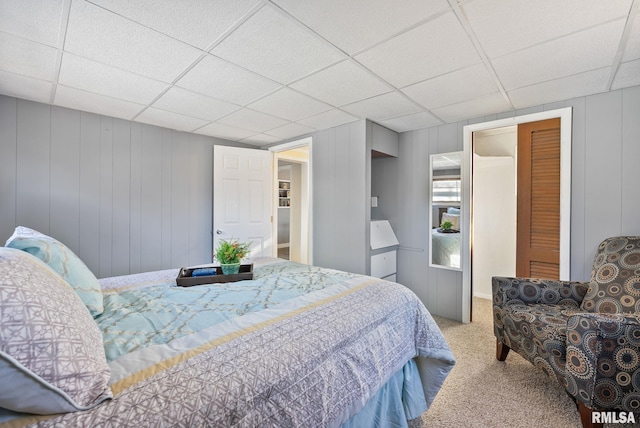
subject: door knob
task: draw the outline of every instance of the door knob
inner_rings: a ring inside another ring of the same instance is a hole
[[[216,234],[220,235],[224,232],[220,229],[217,229],[216,232]]]

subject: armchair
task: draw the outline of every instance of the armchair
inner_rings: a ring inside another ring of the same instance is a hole
[[[503,362],[511,348],[561,384],[575,401],[584,427],[602,427],[601,423],[592,423],[592,411],[640,412],[640,236],[608,238],[599,245],[592,269],[591,281],[587,282],[564,281],[524,278],[493,277],[492,281],[494,324],[494,332],[497,339],[496,358]],[[634,412],[636,419],[640,419],[640,414]]]

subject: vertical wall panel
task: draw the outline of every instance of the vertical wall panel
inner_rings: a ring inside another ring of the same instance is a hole
[[[171,222],[173,203],[172,192],[172,164],[171,157],[172,153],[171,148],[175,137],[178,133],[174,131],[163,132],[160,150],[161,150],[161,181],[159,184],[161,187],[161,247],[161,267],[166,268],[171,267],[171,259],[172,247],[171,242],[172,232],[171,234],[172,220]]]
[[[81,117],[80,112],[58,107],[51,107],[51,142],[50,177],[50,233],[74,251],[79,251],[79,226],[80,208],[79,204],[80,186],[80,146],[81,140],[80,129]]]
[[[332,252],[326,250],[331,248],[331,232],[332,228],[333,200],[332,190],[334,185],[333,161],[333,150],[335,143],[335,128],[315,133],[312,148],[312,173],[313,189],[312,193],[313,203],[313,252],[314,264],[321,266],[332,266]]]
[[[49,233],[49,214],[50,142],[50,108],[46,105],[19,99],[17,109],[17,155],[16,163],[17,171],[16,190],[17,194],[16,203],[16,216],[21,225],[39,230],[45,233]]]
[[[100,268],[100,221],[100,158],[101,150],[100,146],[101,130],[100,116],[90,113],[81,112],[80,174],[79,197],[79,255],[92,272],[98,276]]]
[[[141,271],[153,271],[161,268],[161,226],[161,206],[162,202],[161,173],[160,169],[162,153],[162,133],[169,130],[148,125],[143,125],[142,130],[140,171],[141,175],[140,209],[141,265]]]
[[[206,142],[202,136],[190,136],[190,152],[189,169],[190,189],[198,196],[190,198],[189,246],[189,264],[195,264],[211,260],[212,244],[211,234],[212,220],[212,191],[213,163],[212,158],[213,146]],[[207,254],[207,259],[202,261],[202,254]]]
[[[114,172],[113,155],[113,119],[109,117],[101,116],[100,143],[100,190],[99,194],[100,202],[99,233],[99,244],[100,266],[99,271],[95,274],[99,277],[107,277],[112,276],[112,243],[113,229],[112,225],[113,197],[113,176]]]
[[[130,245],[130,226],[131,188],[130,184],[131,178],[131,122],[119,119],[114,119],[113,124],[113,171],[112,180],[113,186],[112,235],[111,240],[112,276],[121,275],[129,273]]]
[[[592,260],[600,242],[607,237],[621,234],[621,217],[620,208],[622,204],[621,181],[622,157],[621,110],[621,91],[616,91],[590,97],[586,105],[586,148],[585,169],[587,173],[585,179],[585,244],[586,256]]]
[[[621,189],[622,199],[621,210],[621,224],[620,233],[624,235],[640,235],[640,197],[638,197],[638,187],[640,183],[640,169],[639,165],[640,157],[640,87],[630,88],[622,93],[622,165],[621,172],[622,176]]]
[[[189,175],[187,172],[190,167],[189,163],[190,157],[190,147],[188,135],[183,133],[177,133],[171,147],[171,155],[170,159],[172,164],[171,170],[172,205],[171,228],[171,241],[172,245],[171,262],[171,266],[176,266],[180,267],[189,265],[188,249],[189,237],[189,227],[190,219],[189,212],[190,208],[189,203],[191,191],[189,184]],[[213,155],[209,154],[208,159]]]
[[[16,136],[17,130],[17,99],[4,96],[0,96],[0,160],[2,163],[0,170],[0,245],[4,245],[4,243],[11,235],[17,223],[16,216],[16,182],[17,140]]]
[[[142,135],[143,129],[146,125],[135,123],[131,123],[131,161],[130,165],[131,169],[130,182],[130,222],[129,249],[130,253],[129,268],[131,272],[142,272],[142,267],[141,261],[142,253],[142,225],[143,221],[142,214],[142,155]]]

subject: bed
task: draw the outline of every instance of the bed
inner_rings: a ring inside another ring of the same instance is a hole
[[[426,308],[413,293],[402,285],[366,276],[268,258],[253,259],[254,280],[183,287],[176,286],[178,268],[97,280],[71,251],[53,238],[25,228],[18,228],[5,247],[0,248],[0,322],[0,423],[9,426],[209,426],[348,427],[384,425],[406,426],[408,420],[419,417],[432,402],[455,361],[447,343]],[[42,356],[43,342],[55,342],[57,355]],[[26,337],[22,327],[28,322],[38,326]]]
[[[461,234],[458,232],[453,233],[441,232],[436,228],[432,229],[432,230],[432,262],[436,265],[446,266],[456,268],[460,268],[461,248]]]

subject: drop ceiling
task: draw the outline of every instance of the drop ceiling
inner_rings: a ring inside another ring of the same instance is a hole
[[[405,0],[399,3],[386,0],[182,0],[1,0],[0,5],[0,94],[261,146],[366,118],[399,132],[429,127],[639,85],[640,77],[640,0]]]

